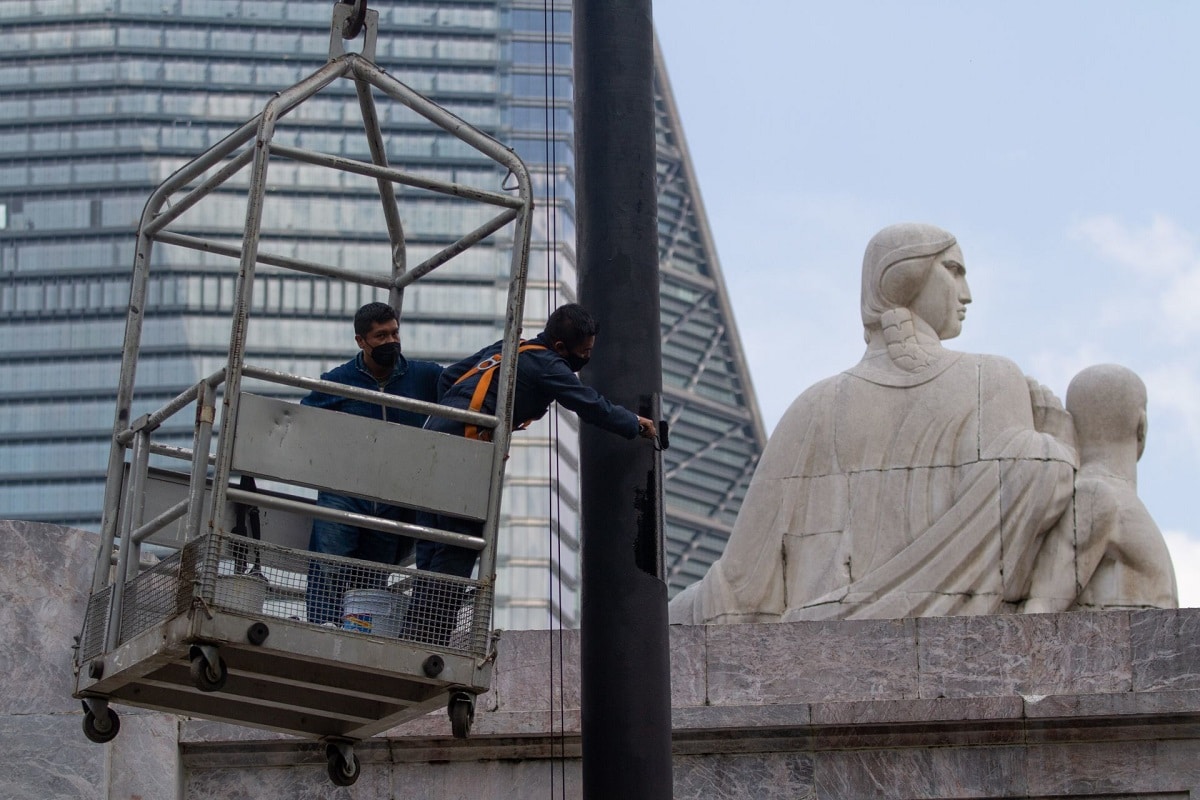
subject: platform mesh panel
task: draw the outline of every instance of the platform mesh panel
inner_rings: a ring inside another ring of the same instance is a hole
[[[83,664],[102,654],[104,650],[106,632],[112,587],[106,587],[89,597],[82,634],[80,638],[79,663]]]
[[[121,618],[121,643],[188,610],[196,597],[212,608],[256,618],[273,617],[335,629],[345,634],[395,638],[479,656],[486,656],[493,595],[478,582],[409,568],[312,553],[227,535],[205,535],[127,583]],[[109,604],[107,589],[90,599],[81,659],[97,656],[103,651],[104,620]]]
[[[492,595],[475,581],[423,572],[410,568],[313,553],[231,537],[223,537],[215,604],[231,610],[254,611],[269,617],[280,617],[338,629],[355,634],[398,638],[483,656],[487,652]],[[223,592],[219,587],[222,582],[238,583]]]
[[[125,584],[121,616],[120,641],[124,642],[186,610],[191,596],[180,579],[180,568],[187,550],[182,553],[176,553],[141,573],[134,579]]]

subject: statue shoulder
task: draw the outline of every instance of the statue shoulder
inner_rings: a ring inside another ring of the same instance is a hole
[[[831,404],[837,392],[838,385],[847,377],[848,373],[843,372],[823,379],[811,385],[795,398],[783,415],[780,425],[790,418],[796,416],[806,417],[812,414],[814,410]]]
[[[987,354],[971,354],[966,357],[978,367],[981,381],[995,388],[1004,387],[1015,389],[1023,396],[1027,395],[1029,390],[1028,383],[1029,379],[1019,365],[1007,357]]]
[[[823,379],[804,390],[790,405],[772,431],[760,460],[755,478],[789,474],[796,456],[796,449],[812,446],[816,440],[826,442],[834,429],[833,418],[836,409],[837,387],[846,376],[842,374]]]

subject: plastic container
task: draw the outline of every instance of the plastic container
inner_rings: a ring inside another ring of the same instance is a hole
[[[399,636],[408,598],[388,589],[359,589],[347,591],[344,596],[343,607],[343,629],[357,632],[389,637]]]
[[[261,574],[244,574],[242,575],[221,575],[217,577],[214,598],[214,604],[230,610],[261,614],[266,597],[268,582]]]

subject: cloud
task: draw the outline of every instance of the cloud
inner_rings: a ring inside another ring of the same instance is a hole
[[[1143,371],[1141,376],[1146,384],[1151,408],[1166,412],[1168,424],[1176,424],[1180,421],[1190,440],[1200,447],[1200,375],[1194,358],[1183,357],[1174,361],[1161,362],[1152,369]],[[1150,423],[1153,429],[1156,421],[1153,416]]]
[[[1200,305],[1200,264],[1193,264],[1192,269],[1179,276],[1162,298],[1162,307],[1166,317],[1173,325],[1178,326],[1177,337],[1193,338],[1190,335],[1200,331],[1200,313],[1196,313]]]
[[[1194,538],[1180,530],[1167,530],[1164,534],[1173,561],[1179,592],[1180,608],[1200,608],[1200,539]]]
[[[1071,352],[1053,349],[1045,349],[1036,351],[1031,354],[1028,361],[1027,373],[1052,389],[1060,399],[1065,398],[1065,393],[1071,379],[1083,369],[1094,364],[1112,362],[1112,357],[1105,351],[1090,342],[1086,342]]]
[[[1100,215],[1083,220],[1070,231],[1072,238],[1082,241],[1099,257],[1127,268],[1135,275],[1165,287],[1157,297],[1155,318],[1146,320],[1146,325],[1153,325],[1162,337],[1174,344],[1184,344],[1200,332],[1200,314],[1195,313],[1200,304],[1200,246],[1196,235],[1180,226],[1168,217],[1156,214],[1146,226],[1130,225],[1112,215]]]
[[[1196,237],[1165,216],[1155,215],[1149,224],[1140,228],[1130,226],[1112,215],[1100,215],[1083,220],[1070,232],[1074,238],[1083,240],[1100,256],[1139,272],[1157,275],[1175,275],[1197,269],[1197,248]]]
[[[1101,258],[1125,269],[1139,285],[1114,288],[1100,300],[1104,308],[1118,313],[1101,315],[1101,319],[1109,324],[1107,332],[1118,336],[1106,341],[1113,355],[1106,360],[1126,361],[1146,381],[1151,405],[1151,429],[1187,443],[1193,451],[1200,446],[1200,362],[1194,353],[1194,343],[1200,330],[1200,237],[1165,216],[1156,214],[1147,225],[1135,225],[1108,214],[1084,219],[1071,230],[1071,236]],[[1149,289],[1154,301],[1148,308],[1136,302],[1136,293]]]

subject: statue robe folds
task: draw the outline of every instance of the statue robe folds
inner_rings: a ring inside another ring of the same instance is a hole
[[[1006,613],[1014,610],[1028,588],[1033,562],[1044,535],[1056,524],[1071,501],[1075,454],[1071,447],[1035,429],[1029,385],[1017,366],[1005,358],[952,352],[933,344],[930,363],[917,373],[895,367],[884,351],[869,352],[856,367],[812,386],[795,400],[768,441],[724,553],[703,580],[685,590],[670,605],[673,623],[725,623]]]

